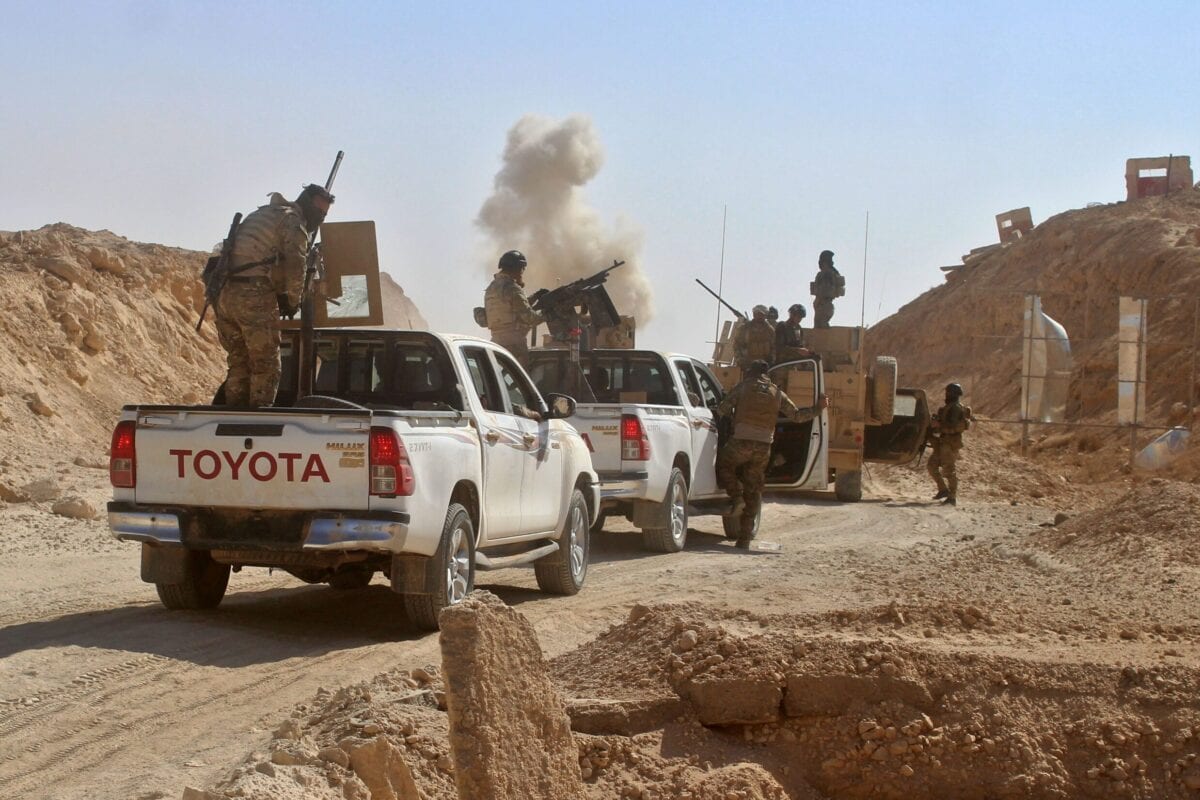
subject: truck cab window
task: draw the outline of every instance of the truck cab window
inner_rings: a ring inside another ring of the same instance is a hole
[[[676,361],[675,366],[685,390],[688,394],[688,399],[691,405],[695,407],[704,407],[702,395],[695,373],[690,363],[681,361]]]
[[[706,407],[715,408],[720,402],[722,395],[719,384],[706,367],[697,362],[693,362],[694,369],[700,385],[703,402]]]
[[[351,340],[348,345],[346,358],[348,377],[348,389],[350,393],[360,394],[365,393],[375,393],[383,390],[383,377],[386,373],[383,361],[385,354],[385,346],[381,340]]]
[[[338,386],[339,356],[339,341],[335,339],[320,339],[315,342],[316,358],[316,364],[314,372],[313,391],[318,394],[333,394],[337,392]]]
[[[535,411],[543,411],[540,398],[512,359],[502,353],[493,351],[496,360],[502,389],[507,395],[515,414],[516,406],[522,406],[527,409]]]
[[[483,408],[488,411],[503,413],[505,409],[490,362],[485,351],[481,348],[464,348],[463,353],[471,379],[473,390],[478,397]]]

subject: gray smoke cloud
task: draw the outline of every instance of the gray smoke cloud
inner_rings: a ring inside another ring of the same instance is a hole
[[[493,194],[482,205],[476,221],[492,246],[486,257],[486,270],[494,273],[499,255],[510,249],[522,250],[530,262],[525,274],[527,291],[555,287],[596,272],[618,260],[628,262],[610,275],[606,286],[620,314],[636,316],[640,328],[653,316],[652,289],[642,270],[643,232],[629,221],[619,217],[611,226],[605,224],[598,212],[587,203],[582,188],[598,174],[604,160],[603,148],[590,119],[578,114],[559,121],[538,115],[525,115],[509,130],[502,165],[495,178]]]

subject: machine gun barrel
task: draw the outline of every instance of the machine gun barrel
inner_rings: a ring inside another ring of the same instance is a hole
[[[614,260],[612,265],[592,275],[552,289],[543,289],[535,292],[531,299],[531,306],[536,310],[541,311],[552,307],[560,303],[565,299],[575,297],[576,293],[583,292],[605,283],[610,272],[625,264],[625,261]]]
[[[744,322],[748,319],[747,315],[735,308],[727,302],[716,292],[709,287],[702,281],[696,277],[696,282],[730,311],[740,320]]]

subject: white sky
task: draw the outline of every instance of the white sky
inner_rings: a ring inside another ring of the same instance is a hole
[[[346,150],[330,220],[375,219],[383,263],[437,330],[479,333],[470,316],[489,275],[473,218],[490,191],[508,128],[525,113],[590,115],[607,152],[605,166],[584,192],[606,221],[624,217],[645,231],[644,263],[657,293],[658,317],[639,331],[639,345],[706,355],[716,309],[692,278],[717,282],[723,206],[729,206],[724,288],[733,305],[805,303],[818,251],[832,249],[849,285],[834,322],[855,324],[860,316],[865,214],[871,212],[866,320],[870,324],[942,279],[937,266],[956,263],[969,248],[996,241],[994,214],[1029,204],[1036,221],[1088,202],[1122,200],[1125,158],[1183,153],[1200,157],[1200,50],[1194,39],[1200,12],[1198,3],[607,3],[414,3],[0,2],[4,28],[0,147],[5,167],[0,229],[26,229],[58,221],[147,241],[206,250],[223,236],[233,211],[249,211],[275,189],[292,196],[303,183],[323,181],[336,150]]]

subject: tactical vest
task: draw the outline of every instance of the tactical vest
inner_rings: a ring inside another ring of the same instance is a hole
[[[774,331],[766,321],[751,321],[745,327],[745,357],[751,361],[760,359],[770,361],[774,342]]]
[[[484,301],[485,315],[488,327],[494,332],[508,332],[517,331],[524,332],[526,326],[521,324],[515,302],[519,288],[512,279],[502,273],[498,273],[486,290]]]
[[[753,382],[743,383],[734,414],[734,426],[748,425],[773,431],[778,417],[780,405],[780,393],[778,388],[764,377]]]

